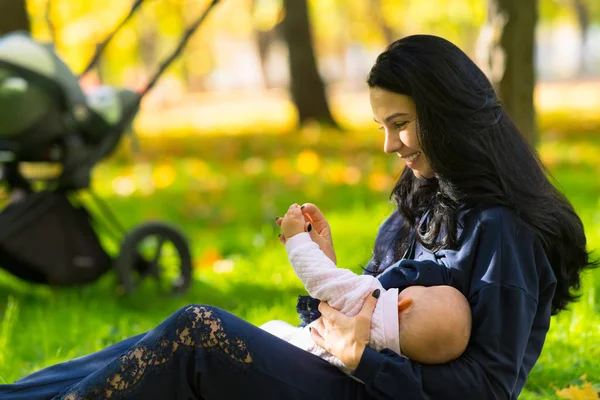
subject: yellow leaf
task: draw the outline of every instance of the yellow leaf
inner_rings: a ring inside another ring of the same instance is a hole
[[[315,173],[319,170],[320,164],[320,159],[317,153],[313,151],[307,150],[300,153],[297,159],[297,169],[302,173],[307,175],[311,175]]]
[[[158,166],[153,172],[152,176],[155,187],[163,189],[168,187],[174,183],[176,175],[176,172],[173,166],[169,164],[164,164]]]
[[[560,390],[556,391],[557,395],[562,398],[572,400],[596,400],[600,399],[598,394],[589,382],[585,382],[581,387],[571,385],[567,388]]]
[[[214,264],[222,259],[221,253],[217,248],[213,247],[208,247],[203,253],[201,257],[194,260],[194,268],[200,269],[213,267]]]

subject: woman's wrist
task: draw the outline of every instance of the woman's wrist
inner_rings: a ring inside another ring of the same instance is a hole
[[[327,251],[324,251],[325,255],[335,264],[337,265],[337,261],[335,252],[332,246],[331,249]]]
[[[357,368],[359,364],[366,347],[366,344],[358,344],[349,350],[346,358],[342,361],[346,367],[353,371]]]

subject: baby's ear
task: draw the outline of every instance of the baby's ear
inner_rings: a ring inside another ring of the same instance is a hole
[[[404,298],[398,302],[398,313],[399,315],[403,313],[403,312],[407,310],[413,305],[413,301],[411,297],[406,297]]]

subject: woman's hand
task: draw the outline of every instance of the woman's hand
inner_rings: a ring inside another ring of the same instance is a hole
[[[329,224],[317,206],[311,203],[305,203],[302,207],[302,212],[307,218],[306,230],[310,235],[312,240],[319,245],[320,249],[324,252],[326,256],[332,260],[335,265],[337,263],[336,256],[333,245],[331,230]],[[276,221],[279,226],[281,226],[282,219],[278,217]],[[281,242],[285,244],[285,237],[280,237]]]
[[[317,321],[316,326],[312,327],[311,334],[314,342],[321,347],[342,361],[346,367],[353,371],[357,368],[363,353],[370,340],[371,320],[380,292],[378,288],[366,300],[361,311],[355,317],[349,317],[334,309],[324,302],[320,302],[319,309],[322,315]]]

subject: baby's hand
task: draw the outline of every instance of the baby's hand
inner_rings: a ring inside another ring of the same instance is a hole
[[[288,210],[288,211],[283,218],[281,225],[282,232],[286,240],[296,235],[305,231],[305,226],[306,222],[301,209],[298,204],[293,204]]]

